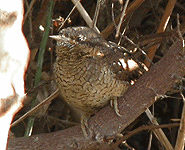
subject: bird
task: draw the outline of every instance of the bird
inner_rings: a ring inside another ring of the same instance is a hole
[[[134,81],[143,71],[143,67],[141,63],[134,58],[130,52],[121,46],[114,43],[110,41],[107,41],[103,38],[91,28],[82,26],[78,27],[70,27],[62,29],[58,35],[49,36],[57,41],[56,48],[56,61],[54,65],[54,73],[57,84],[60,91],[63,97],[68,104],[75,108],[79,109],[85,115],[82,115],[81,124],[82,130],[87,136],[85,127],[87,127],[87,117],[99,110],[103,107],[109,104],[110,100],[114,106],[116,114],[120,116],[119,111],[116,106],[116,102],[117,98],[123,95],[131,85],[131,81]]]

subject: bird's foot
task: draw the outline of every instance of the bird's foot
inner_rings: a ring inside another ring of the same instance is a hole
[[[120,117],[122,117],[122,116],[119,112],[118,104],[117,101],[117,97],[113,97],[110,99],[110,103],[111,107],[113,107],[116,114]]]
[[[92,137],[93,133],[92,135],[92,130],[90,129],[88,125],[88,121],[91,115],[88,113],[86,113],[82,115],[81,118],[81,128],[83,133],[86,138],[91,137]]]

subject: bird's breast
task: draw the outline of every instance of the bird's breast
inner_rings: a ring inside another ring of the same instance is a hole
[[[60,59],[60,61],[56,61],[54,70],[56,79],[58,86],[61,91],[62,95],[67,102],[71,105],[83,111],[86,111],[91,112],[106,105],[109,101],[111,97],[117,96],[121,96],[121,95],[128,87],[128,82],[121,81],[117,80],[114,78],[115,74],[111,71],[110,67],[105,62],[97,60],[93,58],[86,58],[88,59],[77,61],[71,61],[63,59]]]

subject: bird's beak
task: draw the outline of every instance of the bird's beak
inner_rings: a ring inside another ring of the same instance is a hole
[[[51,35],[53,36],[48,36],[51,38],[57,41],[62,40],[61,36],[59,35]]]

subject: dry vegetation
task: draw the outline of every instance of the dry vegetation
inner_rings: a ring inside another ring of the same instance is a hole
[[[109,106],[105,108],[98,113],[89,121],[90,127],[94,130],[95,136],[99,141],[91,141],[84,139],[79,126],[71,127],[78,124],[79,119],[73,111],[62,99],[58,94],[52,71],[52,67],[55,60],[55,47],[56,43],[51,39],[46,37],[47,43],[45,47],[42,46],[46,34],[41,29],[42,26],[45,30],[49,24],[49,35],[57,35],[59,27],[64,28],[71,26],[89,26],[86,24],[91,24],[91,20],[84,21],[84,12],[79,13],[79,8],[73,9],[75,0],[53,0],[53,7],[51,7],[52,16],[52,20],[48,20],[50,14],[48,14],[51,0],[24,0],[25,4],[25,17],[23,29],[31,50],[31,57],[25,80],[26,84],[26,91],[28,96],[24,102],[24,106],[20,112],[15,116],[14,121],[21,117],[23,117],[19,123],[14,123],[11,129],[12,137],[9,142],[9,149],[15,149],[18,144],[20,149],[58,149],[63,146],[63,149],[114,149],[119,146],[119,149],[132,149],[141,150],[148,149],[155,150],[170,149],[174,147],[178,148],[184,137],[177,137],[180,119],[184,119],[183,103],[184,99],[184,88],[185,62],[183,55],[182,41],[185,30],[185,0],[130,0],[127,7],[126,12],[122,14],[126,1],[118,0],[106,0],[100,6],[100,12],[98,16],[97,25],[101,35],[106,39],[120,44],[132,52],[134,56],[147,65],[151,70],[144,75],[126,94],[119,102],[120,111],[124,114],[122,119],[116,116]],[[97,0],[80,0],[82,5],[92,19],[97,5]],[[33,138],[24,138],[25,133],[30,117],[34,120],[33,133],[32,131]],[[43,48],[45,51],[42,69],[40,76],[42,78],[37,80],[38,69],[40,56],[39,52]],[[28,113],[26,118],[22,116],[46,98],[52,94],[51,98],[42,106],[32,112]],[[120,16],[124,17],[119,31],[119,35],[116,39],[116,28],[120,20]],[[34,144],[34,138],[38,138],[39,142]],[[182,130],[185,125],[181,124]],[[180,38],[181,42],[176,43]],[[36,100],[33,105],[34,98]],[[160,130],[156,128],[164,128]]]

